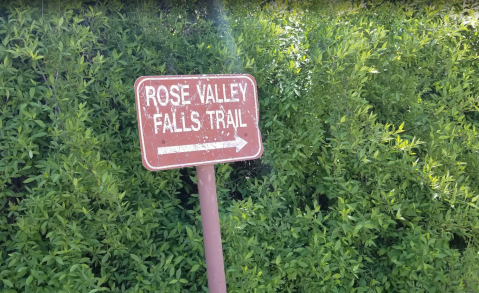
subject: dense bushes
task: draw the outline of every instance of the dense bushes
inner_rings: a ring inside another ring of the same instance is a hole
[[[229,292],[474,292],[479,290],[479,210],[479,118],[477,10],[473,4],[459,3],[358,5],[303,1],[247,3],[157,2],[140,1],[130,4],[93,2],[30,1],[0,7],[0,269],[0,292],[197,292],[207,290],[195,168],[150,173],[141,166],[133,88],[135,78],[146,75],[250,72],[257,79],[265,151],[261,160],[216,166],[228,286]]]

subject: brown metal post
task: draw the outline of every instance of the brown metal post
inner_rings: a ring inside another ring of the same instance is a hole
[[[207,271],[208,285],[210,293],[226,293],[226,285],[221,237],[217,199],[214,165],[196,166],[201,212],[203,232]]]

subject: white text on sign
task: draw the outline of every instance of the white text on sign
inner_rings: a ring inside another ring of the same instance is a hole
[[[195,111],[186,112],[182,111],[170,110],[172,106],[176,106],[191,105],[191,97],[189,85],[175,84],[168,87],[164,85],[155,86],[145,86],[146,102],[146,107],[155,107],[157,113],[153,115],[154,126],[155,134],[162,133],[174,133],[195,131],[199,131],[202,126],[210,127],[210,129],[225,129],[234,128],[234,129],[247,127],[247,124],[243,122],[243,114],[240,108],[236,109],[206,111],[202,113]],[[234,103],[245,102],[247,93],[247,83],[214,84],[201,82],[196,85],[196,96],[197,94],[202,105],[209,104]],[[161,111],[162,107],[165,107],[165,111]],[[206,124],[202,125],[202,120]]]

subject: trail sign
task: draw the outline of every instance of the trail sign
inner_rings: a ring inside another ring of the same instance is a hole
[[[263,151],[261,136],[258,125],[259,119],[258,100],[256,83],[252,75],[242,74],[236,75],[199,75],[177,76],[144,76],[137,79],[134,86],[135,91],[141,151],[143,165],[149,170],[153,171],[192,166],[205,165],[243,160],[254,159],[260,157]]]
[[[259,117],[256,82],[251,75],[191,75],[187,76],[146,76],[138,78],[134,85],[135,92],[141,151],[143,166],[152,171],[192,166],[197,166],[198,191],[200,202],[209,290],[212,293],[226,293],[226,286],[215,180],[214,164],[242,160],[254,159],[260,157],[263,151],[261,136],[258,125]]]

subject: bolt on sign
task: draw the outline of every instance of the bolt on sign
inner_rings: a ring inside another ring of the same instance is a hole
[[[138,78],[135,84],[135,91],[142,159],[143,164],[147,169],[152,171],[253,159],[260,157],[263,151],[261,136],[258,125],[259,114],[256,82],[251,75],[242,74],[240,75],[199,75],[177,76],[145,76]]]

